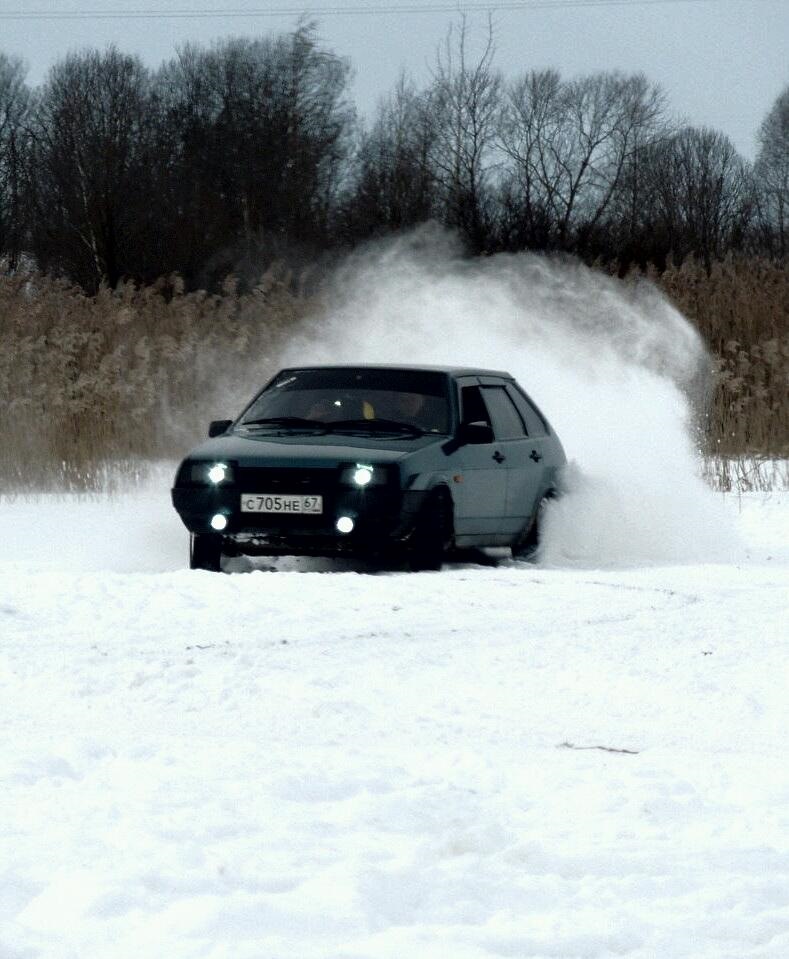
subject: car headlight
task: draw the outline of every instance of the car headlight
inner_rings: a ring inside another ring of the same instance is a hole
[[[371,485],[379,485],[386,482],[386,473],[384,469],[367,464],[358,463],[358,464],[344,469],[341,476],[341,482],[346,485],[350,485],[359,488],[364,488]]]
[[[195,483],[206,483],[216,486],[233,482],[234,478],[234,472],[232,466],[223,462],[204,462],[191,464],[190,477],[191,481]]]

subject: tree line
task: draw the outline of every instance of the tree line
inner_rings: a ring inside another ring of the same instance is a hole
[[[644,76],[610,71],[567,79],[555,70],[530,70],[510,80],[495,68],[492,34],[481,55],[470,57],[462,20],[447,38],[423,87],[403,76],[368,123],[360,122],[350,98],[350,62],[321,46],[309,25],[278,36],[184,46],[156,71],[115,48],[70,54],[54,65],[40,88],[28,87],[23,63],[0,53],[0,266],[9,273],[27,264],[78,284],[89,293],[127,278],[144,283],[178,272],[189,289],[215,288],[230,271],[251,284],[274,259],[309,260],[432,219],[460,231],[472,254],[527,250],[559,251],[623,266],[654,264],[660,269],[693,253],[708,269],[733,250],[786,259],[789,206],[789,85],[761,123],[757,161],[748,163],[720,131],[676,123],[663,90]]]

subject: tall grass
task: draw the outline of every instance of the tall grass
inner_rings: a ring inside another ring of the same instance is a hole
[[[0,490],[98,488],[133,477],[148,460],[178,455],[204,433],[207,419],[232,410],[271,367],[288,328],[302,316],[307,300],[293,292],[288,274],[272,269],[252,292],[239,295],[231,278],[220,296],[185,292],[179,278],[167,278],[146,289],[129,284],[88,297],[76,288],[44,276],[0,277],[0,396],[3,402],[0,429]],[[217,380],[233,392],[227,408],[218,409]]]
[[[316,308],[315,299],[301,291],[285,269],[273,267],[251,292],[239,294],[231,277],[221,295],[185,292],[177,276],[140,289],[130,283],[89,297],[71,285],[39,275],[0,278],[0,491],[103,488],[135,478],[148,460],[179,457],[202,434],[210,417],[231,414],[276,366],[276,358],[294,326]],[[721,487],[731,480],[730,466],[715,467],[737,458],[750,465],[789,457],[789,269],[758,259],[733,259],[716,265],[710,276],[693,259],[652,278],[700,330],[711,352],[712,391],[708,408],[700,412],[710,480]]]
[[[706,453],[724,458],[789,458],[789,268],[763,258],[731,258],[714,265],[710,274],[691,258],[655,278],[657,283],[698,329],[706,343],[712,358],[712,390],[708,407],[703,414]]]

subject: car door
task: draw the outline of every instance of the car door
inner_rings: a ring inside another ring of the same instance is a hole
[[[515,383],[508,383],[506,388],[525,424],[530,443],[530,458],[540,465],[540,496],[556,484],[556,438],[550,435],[551,431],[544,417],[525,392]],[[561,462],[564,462],[563,452]]]
[[[542,452],[538,441],[529,435],[523,418],[505,382],[485,378],[482,382],[482,394],[492,420],[496,437],[500,439],[507,479],[506,502],[502,530],[512,539],[524,529],[535,509],[542,491]]]
[[[455,528],[458,545],[495,545],[506,536],[501,529],[506,508],[507,474],[504,455],[498,442],[478,444],[466,444],[457,451],[461,471],[455,475],[454,495],[455,503]],[[458,381],[460,392],[460,422],[481,422],[492,426],[490,416],[483,399],[477,378],[465,378]]]

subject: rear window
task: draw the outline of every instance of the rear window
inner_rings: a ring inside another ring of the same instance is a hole
[[[526,433],[523,422],[512,401],[503,387],[495,387],[484,386],[483,391],[483,396],[493,419],[494,431],[497,439],[516,439],[524,437]]]

